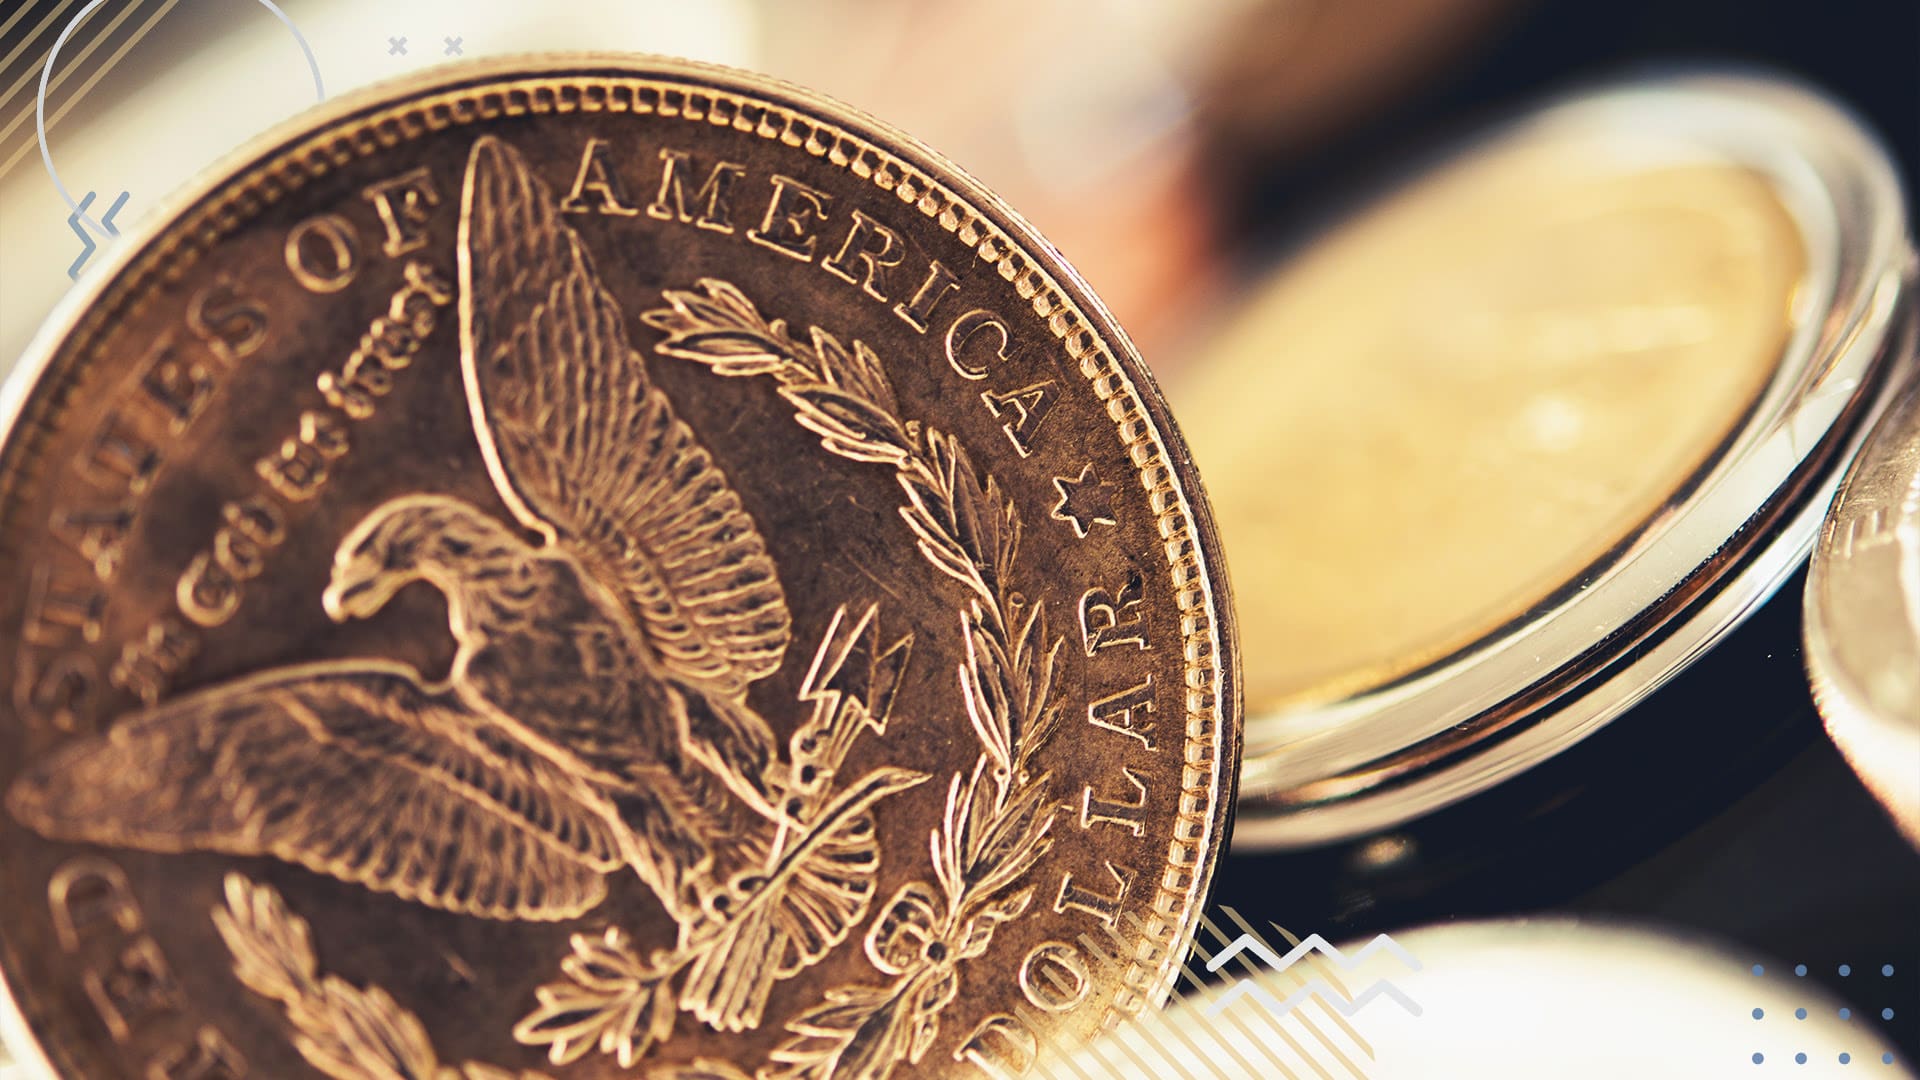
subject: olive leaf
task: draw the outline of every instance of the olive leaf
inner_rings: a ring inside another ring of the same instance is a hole
[[[562,962],[562,972],[571,982],[552,983],[535,990],[537,1008],[517,1023],[512,1034],[523,1045],[548,1047],[548,1059],[555,1065],[571,1064],[594,1050],[615,1056],[623,1067],[630,1067],[653,1046],[670,1036],[678,1005],[671,982],[672,970],[656,970],[640,960],[618,928],[609,928],[599,938],[577,933],[570,940],[573,953]]]

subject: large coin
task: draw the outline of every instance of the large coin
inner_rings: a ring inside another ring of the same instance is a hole
[[[9,396],[1,469],[0,940],[10,1034],[33,1072],[88,1077],[872,1077],[1021,1069],[1047,1038],[1089,1034],[1164,997],[1204,895],[1231,801],[1239,732],[1231,629],[1214,536],[1182,443],[1129,345],[1067,266],[994,198],[907,138],[797,90],[690,64],[597,57],[474,65],[337,103],[264,141],[157,219],[44,334]]]

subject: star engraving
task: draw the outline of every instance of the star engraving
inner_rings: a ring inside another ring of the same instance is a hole
[[[1051,510],[1051,518],[1069,523],[1078,538],[1085,538],[1094,524],[1117,525],[1107,487],[1098,477],[1092,464],[1088,462],[1075,479],[1055,476],[1052,481],[1062,497]]]

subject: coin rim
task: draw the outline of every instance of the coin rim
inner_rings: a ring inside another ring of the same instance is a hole
[[[937,221],[1009,284],[1019,307],[1032,309],[1104,404],[1154,515],[1181,616],[1185,694],[1181,793],[1157,890],[1181,901],[1176,917],[1148,921],[1150,943],[1164,951],[1139,987],[1130,978],[1144,967],[1134,958],[1106,1006],[1110,1014],[1130,1014],[1120,1003],[1137,992],[1149,1008],[1167,999],[1205,906],[1237,804],[1242,709],[1238,638],[1223,555],[1212,513],[1186,443],[1135,346],[1073,266],[1020,215],[961,168],[917,139],[845,103],[781,80],[719,65],[646,54],[595,51],[508,55],[457,62],[354,90],[284,120],[214,162],[162,202],[56,305],[0,389],[0,551],[6,550],[7,508],[14,504],[24,466],[33,466],[35,437],[52,429],[76,380],[95,362],[106,322],[151,297],[151,275],[176,272],[260,208],[332,168],[325,159],[352,160],[426,133],[506,115],[475,106],[468,115],[389,136],[379,125],[412,108],[427,117],[435,95],[507,93],[510,83],[568,79],[653,80],[734,97],[785,116],[784,131],[768,132],[764,116],[751,133],[785,142],[796,120],[837,137],[818,151],[804,138],[796,145],[854,173]],[[0,962],[0,1033],[28,1075],[59,1076],[12,987],[11,964]],[[610,108],[556,85],[547,111],[631,111]],[[1115,417],[1111,401],[1130,392],[1140,411]],[[679,119],[724,123],[674,106]],[[1189,812],[1189,798],[1202,791],[1211,805]],[[1127,430],[1142,413],[1148,421],[1144,434],[1130,436]],[[1071,342],[1082,329],[1091,343],[1076,352]],[[1194,848],[1198,858],[1182,866],[1181,848]],[[1192,881],[1178,890],[1167,881],[1184,874]],[[1122,381],[1101,391],[1110,373]],[[1196,743],[1211,753],[1196,761]]]
[[[1920,807],[1902,801],[1903,785],[1890,789],[1881,779],[1894,769],[1890,761],[1871,758],[1870,749],[1920,749],[1920,713],[1907,718],[1883,709],[1865,688],[1875,671],[1903,657],[1920,658],[1920,631],[1911,619],[1920,613],[1920,591],[1910,590],[1902,572],[1906,558],[1920,559],[1920,545],[1902,538],[1892,578],[1878,583],[1899,596],[1910,621],[1890,629],[1850,608],[1851,593],[1836,595],[1832,583],[1857,576],[1863,569],[1839,549],[1838,532],[1876,504],[1863,488],[1884,474],[1906,477],[1899,503],[1904,504],[1920,480],[1920,351],[1916,351],[1916,334],[1920,329],[1920,304],[1910,305],[1897,348],[1901,354],[1897,396],[1871,430],[1849,466],[1819,531],[1802,596],[1804,661],[1813,696],[1830,739],[1910,844],[1920,850]],[[1844,647],[1846,637],[1891,632],[1908,648],[1890,648],[1863,667],[1858,652]],[[1895,526],[1905,537],[1907,525],[1920,526],[1920,518],[1896,519]],[[1920,257],[1909,268],[1909,289],[1920,276]]]

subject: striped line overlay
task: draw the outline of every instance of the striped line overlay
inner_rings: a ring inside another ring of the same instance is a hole
[[[46,59],[60,33],[83,7],[82,0],[27,0],[0,20],[0,179],[38,152],[34,119],[37,84]],[[49,134],[167,13],[177,6],[180,0],[120,0],[103,6],[78,26],[61,51],[59,69],[51,73],[46,124]]]
[[[1068,1034],[1041,1036],[1050,1026],[1038,1011],[1018,1002],[1000,1026],[990,1022],[955,1054],[991,1077],[1031,1076],[1046,1080],[1107,1080],[1112,1077],[1220,1078],[1275,1077],[1284,1080],[1366,1080],[1375,1054],[1351,1018],[1368,1002],[1386,995],[1417,1016],[1420,1006],[1383,979],[1355,995],[1340,977],[1382,950],[1415,971],[1419,961],[1384,934],[1348,957],[1316,934],[1301,939],[1276,924],[1267,924],[1282,946],[1277,946],[1232,908],[1220,908],[1216,917],[1204,916],[1191,953],[1181,969],[1170,1008],[1117,1024],[1090,1041]],[[1082,935],[1078,943],[1091,971],[1116,978],[1145,929],[1135,924]],[[1045,972],[1065,997],[1077,991],[1062,972]]]

